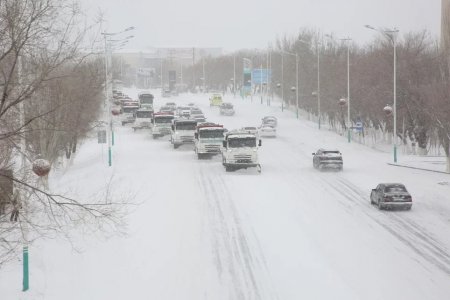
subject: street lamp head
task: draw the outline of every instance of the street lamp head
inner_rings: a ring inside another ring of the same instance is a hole
[[[276,86],[277,88],[281,88],[281,84],[279,83],[277,83]]]
[[[135,29],[135,28],[136,27],[132,26],[127,28],[123,31],[129,31]]]
[[[296,91],[296,87],[294,85],[292,88],[291,86],[291,91],[294,92]]]
[[[369,29],[375,30],[377,29],[370,25],[365,25],[363,26]]]

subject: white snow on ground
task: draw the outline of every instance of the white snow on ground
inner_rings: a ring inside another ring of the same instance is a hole
[[[30,248],[31,290],[25,293],[21,292],[21,262],[10,263],[0,271],[0,299],[11,299],[284,299],[450,299],[450,233],[450,186],[438,183],[450,181],[449,175],[389,166],[392,154],[379,152],[362,145],[347,142],[345,138],[325,130],[318,131],[316,123],[298,119],[289,111],[282,112],[278,106],[261,105],[257,98],[252,102],[228,95],[225,99],[235,105],[236,115],[232,117],[219,116],[218,108],[210,108],[207,95],[182,95],[172,98],[160,98],[156,92],[156,107],[172,99],[179,103],[197,102],[210,121],[220,122],[229,129],[258,125],[264,115],[274,115],[279,118],[278,137],[273,139],[264,139],[260,154],[262,174],[253,169],[226,173],[219,157],[198,161],[190,145],[174,150],[166,138],[153,140],[148,131],[135,132],[129,127],[116,126],[113,167],[107,167],[106,154],[94,139],[86,141],[78,153],[73,166],[60,179],[54,174],[51,185],[77,191],[80,197],[101,191],[112,176],[117,193],[135,194],[135,201],[143,203],[129,215],[129,236],[104,239],[96,235],[75,238],[76,251],[67,243],[56,240],[39,241]],[[403,182],[412,194],[414,202],[412,211],[380,211],[369,203],[370,190],[381,182]],[[311,153],[321,147],[337,148],[344,153],[344,172],[319,172],[313,168]],[[127,90],[128,94],[136,96],[137,90]]]

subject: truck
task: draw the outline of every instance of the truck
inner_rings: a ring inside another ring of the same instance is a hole
[[[171,125],[174,118],[174,115],[171,113],[165,113],[159,112],[161,113],[154,113],[153,116],[151,128],[152,134],[153,139],[167,135],[171,134]]]
[[[258,148],[261,147],[261,140],[254,134],[243,131],[231,131],[226,134],[223,142],[222,157],[222,163],[228,173],[229,172],[241,169],[246,169],[250,167],[256,167],[258,172],[261,173],[261,167],[258,156]]]
[[[223,102],[222,95],[218,93],[214,93],[209,97],[210,106],[218,106],[222,105]]]
[[[141,108],[142,109],[138,109],[135,113],[135,119],[134,123],[132,127],[134,131],[138,130],[139,129],[150,129],[151,127],[153,114],[153,110],[146,108],[145,109]]]
[[[140,108],[153,110],[153,107],[154,97],[151,93],[147,92],[142,92],[138,94],[139,104],[140,104]]]
[[[121,107],[121,116],[120,118],[122,126],[129,123],[134,123],[135,119],[135,113],[139,108],[139,103],[136,101],[124,101]]]
[[[194,136],[196,131],[197,121],[190,119],[174,119],[171,126],[171,142],[175,150],[181,145],[186,144],[194,144]]]
[[[215,155],[221,153],[221,149],[224,138],[224,134],[225,130],[222,125],[217,124],[213,123],[203,123],[196,126],[196,131],[194,135],[195,151],[199,160],[206,157]]]

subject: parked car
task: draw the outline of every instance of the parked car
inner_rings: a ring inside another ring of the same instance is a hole
[[[276,128],[268,125],[263,124],[259,129],[259,136],[262,137],[276,137]]]
[[[233,104],[226,102],[227,103],[223,103],[220,107],[220,114],[222,115],[231,116],[235,114],[235,110],[234,109]]]
[[[320,149],[316,151],[318,152],[313,153],[313,164],[314,168],[321,170],[326,169],[333,169],[342,171],[343,169],[343,162],[342,153],[338,150],[332,150]]]
[[[385,209],[398,208],[403,209],[410,210],[412,206],[412,198],[410,194],[406,189],[405,185],[398,183],[380,183],[376,188],[371,190],[370,198],[371,204],[377,205],[380,210]]]

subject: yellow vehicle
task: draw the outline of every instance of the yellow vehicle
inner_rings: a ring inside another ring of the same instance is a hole
[[[218,106],[222,105],[223,102],[222,95],[217,93],[215,93],[211,95],[209,99],[210,103],[210,106]]]

